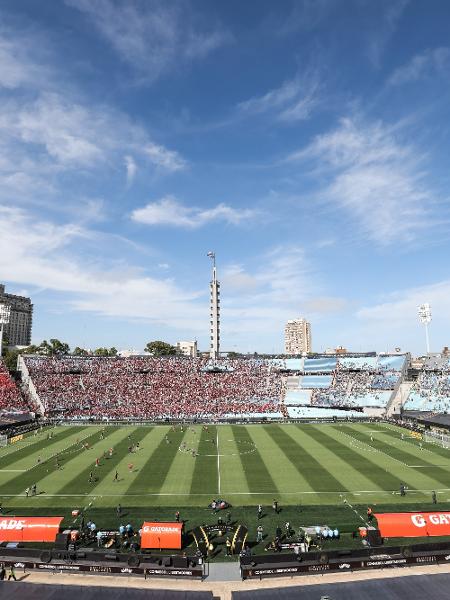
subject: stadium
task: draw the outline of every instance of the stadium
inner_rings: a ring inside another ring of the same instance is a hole
[[[126,358],[20,355],[14,380],[2,364],[0,394],[3,422],[0,468],[3,528],[11,526],[10,517],[60,517],[64,550],[51,550],[50,542],[31,543],[40,558],[64,570],[60,559],[74,561],[90,548],[92,560],[106,548],[111,560],[122,560],[128,569],[145,572],[147,560],[172,561],[174,573],[183,566],[196,576],[206,565],[239,560],[242,577],[265,576],[274,559],[278,569],[301,568],[314,572],[314,562],[328,570],[350,562],[351,555],[380,556],[374,565],[396,552],[402,561],[420,561],[424,551],[435,563],[449,554],[446,527],[436,533],[416,528],[415,534],[383,534],[383,515],[445,513],[450,504],[450,473],[448,401],[449,359],[435,356],[416,362],[407,354],[360,355],[225,359],[139,356]],[[183,523],[182,536],[175,546],[183,553],[178,562],[173,548],[142,549],[142,525],[150,519],[157,523]],[[132,528],[130,537],[120,533],[125,526]],[[70,545],[71,532],[76,532],[76,542]],[[95,534],[85,527],[95,522]]]
[[[168,0],[3,0],[0,5],[0,600],[350,600],[442,600],[450,598],[450,284],[449,187],[450,4],[442,0],[281,0]]]

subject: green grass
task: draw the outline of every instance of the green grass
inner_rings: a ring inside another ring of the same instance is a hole
[[[8,514],[60,514],[69,520],[72,508],[86,508],[105,526],[118,526],[115,509],[119,503],[126,508],[128,518],[137,526],[144,519],[172,519],[177,508],[188,520],[188,527],[212,522],[214,518],[207,506],[213,498],[221,497],[231,502],[233,519],[248,525],[252,538],[257,525],[256,506],[260,503],[266,507],[263,523],[267,535],[271,538],[277,524],[289,520],[296,529],[301,525],[327,524],[340,529],[344,534],[338,545],[353,546],[349,533],[360,525],[369,504],[376,510],[425,510],[430,507],[431,491],[437,491],[440,509],[450,510],[450,451],[424,442],[423,447],[405,431],[389,424],[312,424],[222,425],[203,427],[140,426],[118,427],[85,426],[55,427],[50,441],[46,430],[0,450],[0,497]],[[25,488],[37,484],[38,496],[25,498]],[[274,515],[270,507],[275,497],[283,509],[279,516]],[[402,482],[408,486],[407,496],[402,499],[398,490]],[[128,450],[130,444],[139,442],[140,449],[131,455]],[[180,443],[185,444],[189,451],[180,451]],[[100,457],[100,467],[95,467],[95,459]],[[96,479],[89,483],[91,470]],[[82,448],[81,442],[89,444],[89,449]],[[117,469],[120,480],[113,481]],[[115,453],[108,457],[111,446]]]

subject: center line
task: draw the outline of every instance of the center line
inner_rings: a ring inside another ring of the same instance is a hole
[[[218,493],[220,494],[221,493],[221,489],[220,470],[220,459],[219,446],[219,442],[218,427],[216,430],[216,440],[217,456],[217,460],[218,480]]]

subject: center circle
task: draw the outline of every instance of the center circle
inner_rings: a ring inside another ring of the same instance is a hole
[[[202,453],[198,453],[196,448],[190,448],[187,444],[183,447],[179,446],[178,450],[183,453],[188,454],[194,451],[196,452],[195,457],[218,457],[235,456],[239,456],[253,453],[257,450],[256,446],[253,441],[243,440],[234,440],[230,439],[226,442],[233,442],[239,447],[240,445],[243,449],[237,452],[225,453],[216,453],[210,454]],[[206,439],[205,442],[209,442],[215,445],[217,440],[213,439]]]

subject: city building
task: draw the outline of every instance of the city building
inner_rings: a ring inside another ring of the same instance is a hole
[[[3,332],[9,346],[26,346],[31,344],[32,322],[33,307],[30,298],[6,293],[4,284],[0,284],[0,303],[10,307],[9,323],[5,324]]]
[[[179,353],[187,357],[196,358],[198,354],[197,341],[179,341],[176,346]]]
[[[297,354],[307,353],[312,351],[311,338],[311,324],[303,318],[293,320],[289,320],[285,326],[285,353],[288,354],[299,355]]]

